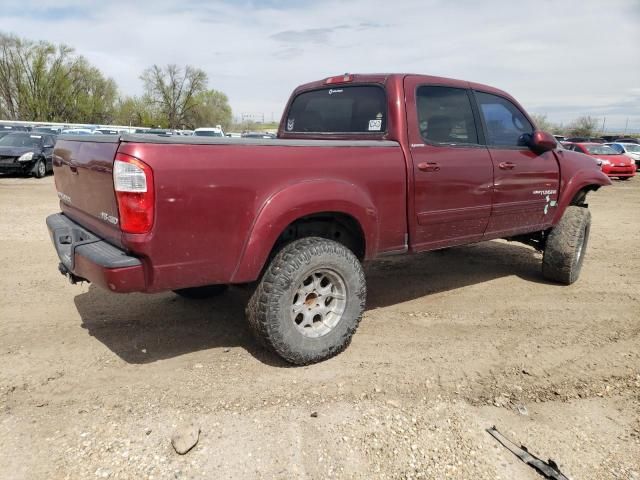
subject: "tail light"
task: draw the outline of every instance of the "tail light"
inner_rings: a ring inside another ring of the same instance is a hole
[[[121,230],[128,233],[145,233],[150,231],[153,225],[155,200],[153,176],[151,168],[143,162],[133,157],[119,153],[116,156],[113,168],[113,180],[118,206]]]

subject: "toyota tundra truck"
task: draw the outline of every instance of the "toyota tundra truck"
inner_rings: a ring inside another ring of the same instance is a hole
[[[198,298],[222,294],[229,285],[247,285],[252,293],[246,309],[247,320],[261,343],[290,363],[303,365],[324,360],[346,349],[367,305],[363,262],[391,255],[411,254],[495,239],[517,240],[542,252],[541,276],[563,285],[577,281],[584,260],[591,221],[586,195],[611,182],[587,155],[559,148],[553,136],[540,130],[516,100],[502,90],[472,82],[414,74],[345,74],[300,86],[292,93],[280,123],[277,139],[236,139],[196,136],[172,137],[141,135],[59,137],[54,149],[53,170],[61,212],[49,216],[46,222],[60,261],[59,270],[73,282],[88,281],[115,293],[172,291],[183,297]]]

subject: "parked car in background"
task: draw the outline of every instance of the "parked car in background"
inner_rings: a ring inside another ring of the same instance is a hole
[[[555,139],[559,142],[561,142],[566,141],[566,137],[562,135],[553,135]]]
[[[619,139],[615,139],[614,142],[619,143],[629,143],[640,144],[640,142],[638,139],[634,138],[617,138]]]
[[[38,178],[44,177],[46,173],[52,171],[52,157],[55,141],[55,137],[51,135],[26,132],[9,133],[0,139],[0,172],[5,173],[14,173],[26,175],[32,175]]]
[[[196,128],[193,133],[194,136],[219,137],[224,137],[224,133],[222,128],[219,126],[215,126],[217,127]]]
[[[640,144],[623,142],[615,142],[606,144],[616,151],[625,155],[634,160],[636,165],[636,169],[640,168]]]
[[[636,166],[634,160],[619,152],[607,145],[595,143],[573,143],[568,149],[589,155],[597,159],[601,162],[601,168],[603,172],[610,177],[616,177],[622,180],[627,180],[636,175]]]
[[[39,134],[57,135],[61,132],[62,128],[63,127],[55,126],[37,126],[32,129],[30,133]]]
[[[102,134],[102,132],[98,130],[94,130],[82,128],[70,128],[68,129],[63,129],[61,133],[61,134],[72,135],[87,135]]]
[[[244,132],[246,133],[242,133],[241,137],[244,138],[252,138],[271,139],[275,139],[277,135],[266,132]]]
[[[154,135],[173,136],[175,132],[174,130],[168,129],[154,128],[150,128],[152,129],[147,129],[143,134]]]
[[[237,132],[229,132],[225,133],[225,136],[229,138],[241,138],[242,136],[242,134]]]
[[[605,139],[598,137],[569,137],[564,140],[565,142],[576,143],[605,143],[606,141]]]

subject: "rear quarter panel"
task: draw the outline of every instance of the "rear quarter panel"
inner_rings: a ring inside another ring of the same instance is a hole
[[[123,242],[128,249],[147,259],[150,290],[161,290],[216,283],[241,283],[255,280],[278,236],[291,221],[311,213],[333,211],[350,214],[359,220],[367,238],[367,258],[384,251],[402,248],[406,228],[406,183],[404,158],[400,147],[320,146],[283,146],[275,139],[271,145],[231,144],[210,145],[122,143],[119,151],[141,159],[153,168],[156,193],[156,214],[152,233],[144,235],[123,234]]]

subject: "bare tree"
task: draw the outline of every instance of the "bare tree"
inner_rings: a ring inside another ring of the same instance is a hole
[[[568,127],[568,131],[570,135],[575,136],[582,136],[587,137],[594,136],[596,132],[599,123],[597,119],[593,117],[589,116],[581,116],[573,121]]]
[[[546,115],[540,114],[534,114],[530,116],[534,122],[537,129],[540,130],[551,133],[557,133],[559,130],[559,126],[548,120]]]
[[[140,78],[144,81],[145,93],[158,108],[166,119],[169,128],[177,128],[186,123],[197,106],[196,96],[206,91],[207,83],[207,75],[203,70],[189,66],[182,68],[174,64],[170,64],[163,68],[154,65],[144,71]]]

